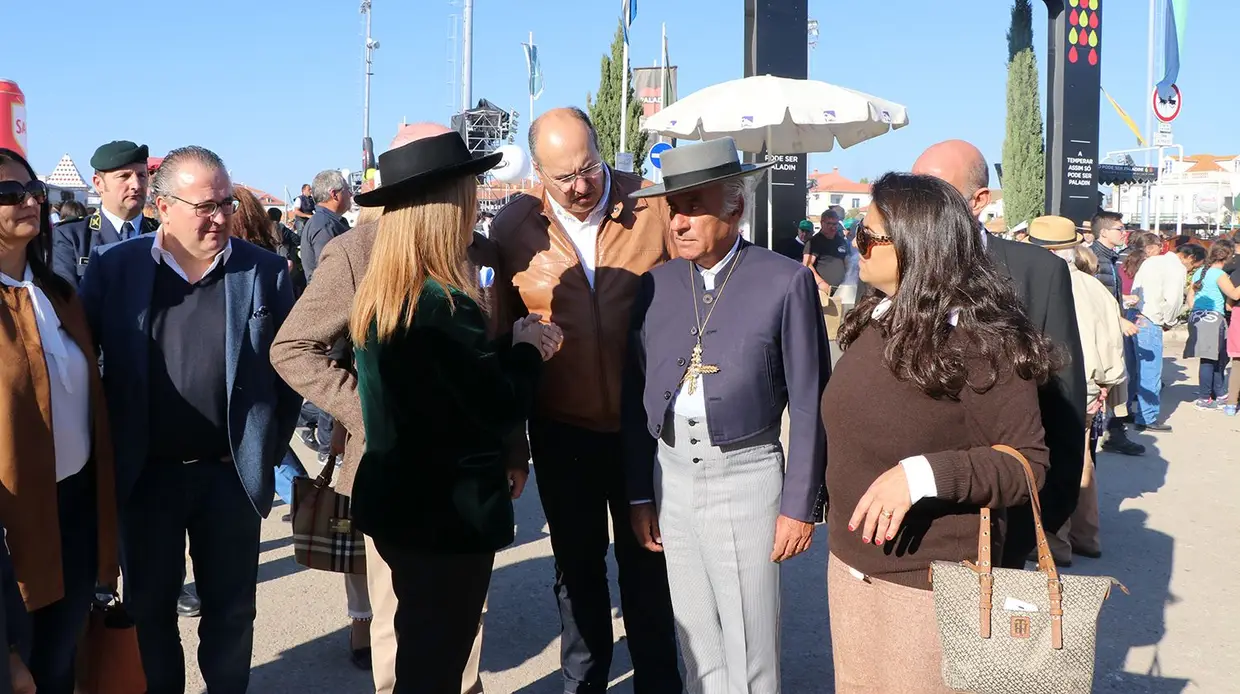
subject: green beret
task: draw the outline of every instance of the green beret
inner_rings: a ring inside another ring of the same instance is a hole
[[[801,221],[798,226],[799,230],[804,231],[813,231],[814,227],[813,223],[807,219]]]
[[[98,147],[91,159],[90,164],[94,170],[104,172],[115,170],[131,164],[140,163],[144,165],[147,163],[149,151],[146,145],[138,145],[130,141],[114,141]]]

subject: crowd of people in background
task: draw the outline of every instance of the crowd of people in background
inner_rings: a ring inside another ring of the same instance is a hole
[[[290,444],[296,435],[329,467],[365,541],[367,573],[345,575],[350,660],[373,673],[375,692],[479,692],[484,615],[496,552],[513,543],[513,509],[534,467],[555,561],[553,603],[560,616],[564,691],[601,694],[610,682],[614,638],[606,553],[614,547],[622,612],[637,693],[779,691],[780,566],[810,548],[818,522],[828,520],[827,591],[837,692],[945,692],[928,569],[932,560],[976,561],[978,517],[991,508],[1008,519],[994,563],[1020,569],[1035,550],[1033,514],[1054,534],[1051,551],[1059,566],[1103,552],[1096,487],[1097,451],[1144,455],[1128,432],[1166,433],[1163,372],[1166,331],[1186,325],[1185,357],[1199,360],[1196,408],[1236,415],[1240,381],[1226,369],[1240,354],[1240,255],[1233,239],[1168,243],[1156,233],[1128,231],[1119,215],[1101,210],[1084,229],[1061,217],[1036,218],[1013,240],[988,233],[978,219],[991,200],[987,162],[972,144],[950,140],[927,149],[909,168],[877,178],[867,214],[851,220],[835,206],[769,251],[747,241],[755,188],[767,165],[741,165],[731,139],[681,146],[663,155],[669,172],[659,186],[605,164],[587,114],[571,107],[545,113],[530,126],[530,149],[541,184],[493,216],[479,214],[475,179],[498,163],[498,155],[473,158],[458,133],[434,124],[405,125],[378,162],[382,178],[354,191],[338,170],[319,172],[284,215],[231,181],[221,159],[201,146],[174,149],[151,176],[145,147],[123,140],[102,145],[91,160],[100,209],[54,200],[19,153],[0,149],[0,480],[7,551],[0,558],[8,657],[0,681],[19,693],[72,694],[75,645],[96,595],[124,588],[151,694],[183,693],[186,679],[178,616],[200,616],[198,666],[211,692],[246,692],[252,652],[261,521],[307,472]],[[1021,453],[1041,492],[1035,504],[1020,459],[992,448],[1001,443]],[[185,590],[189,552],[197,595]],[[364,209],[354,226],[344,216],[355,204]],[[902,422],[875,437],[875,423]]]

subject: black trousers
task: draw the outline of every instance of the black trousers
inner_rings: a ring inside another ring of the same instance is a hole
[[[93,464],[88,464],[83,470],[57,483],[62,567],[65,594],[61,599],[30,614],[32,634],[30,670],[40,694],[74,694],[74,664],[78,637],[85,624],[95,592],[97,573],[97,547],[98,521],[96,497],[96,472]]]
[[[208,461],[186,464],[176,461],[148,461],[121,513],[122,547],[126,605],[135,622],[141,656],[148,682],[148,694],[185,694],[185,664],[176,609],[185,570],[185,537],[187,533],[200,603],[198,665],[211,694],[243,694],[248,688],[256,610],[256,589],[261,521],[232,462]]]
[[[606,561],[609,543],[608,511],[613,520],[621,606],[634,673],[635,694],[682,692],[672,607],[664,557],[638,546],[629,521],[630,502],[625,492],[620,434],[595,432],[551,421],[530,421],[529,434],[539,494],[550,531],[556,566],[555,592],[562,622],[561,657],[565,694],[603,694],[609,681],[613,642],[611,607]]]
[[[394,620],[397,641],[395,694],[440,694],[460,691],[463,676],[481,620],[495,557],[494,553],[451,555],[430,554],[405,548],[398,544],[375,539],[375,547],[391,570],[393,589],[398,601]]]
[[[298,427],[308,427],[313,431],[317,445],[317,452],[324,454],[329,453],[333,431],[334,421],[331,416],[306,399],[301,408],[298,420]]]

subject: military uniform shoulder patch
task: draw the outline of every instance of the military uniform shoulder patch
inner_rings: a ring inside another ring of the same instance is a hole
[[[101,229],[102,220],[100,214],[96,214],[89,217],[88,224],[89,229],[93,231],[97,231]]]

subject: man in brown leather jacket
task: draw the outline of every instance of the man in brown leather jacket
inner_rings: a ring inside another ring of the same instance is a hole
[[[630,312],[643,273],[671,258],[668,208],[662,199],[632,200],[628,195],[646,184],[640,176],[613,170],[602,161],[594,129],[586,113],[574,108],[550,110],[535,121],[530,130],[530,150],[542,185],[506,206],[493,220],[489,233],[499,252],[496,299],[499,325],[533,312],[562,327],[565,336],[560,352],[545,364],[534,418],[529,423],[529,436],[540,498],[549,527],[556,564],[555,590],[562,621],[561,660],[566,694],[601,694],[608,686],[613,640],[606,559],[609,542],[608,509],[613,520],[622,612],[634,671],[635,693],[681,692],[672,609],[663,555],[640,549],[630,527],[620,435],[620,390]]]

